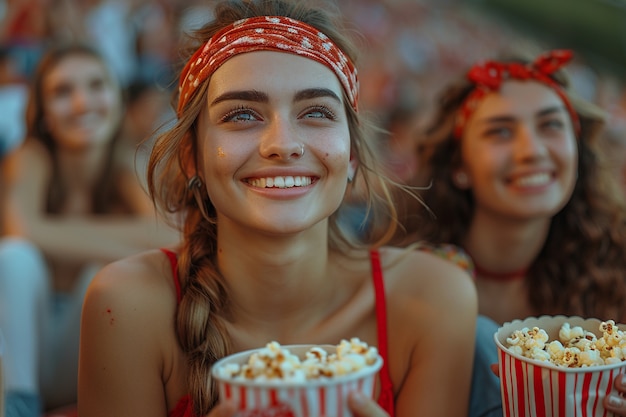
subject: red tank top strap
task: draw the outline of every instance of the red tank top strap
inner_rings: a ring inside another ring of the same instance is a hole
[[[391,417],[394,417],[394,399],[393,388],[389,372],[388,363],[388,349],[387,318],[386,300],[383,276],[379,253],[376,249],[370,252],[375,296],[375,306],[376,310],[378,347],[379,353],[383,359],[383,364],[380,373],[380,381],[381,387],[378,403]]]
[[[178,277],[177,260],[177,254],[169,249],[161,248],[161,251],[168,257],[171,267],[174,282],[176,291],[177,303],[180,303],[182,295],[181,292],[181,287],[180,282]]]
[[[179,400],[174,409],[169,412],[168,417],[195,417],[192,400],[189,394],[187,394]]]

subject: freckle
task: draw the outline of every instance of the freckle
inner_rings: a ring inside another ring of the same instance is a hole
[[[105,311],[110,314],[112,312],[110,308],[109,308]]]
[[[112,317],[110,320],[110,325],[113,325],[115,321],[114,317],[113,319]]]

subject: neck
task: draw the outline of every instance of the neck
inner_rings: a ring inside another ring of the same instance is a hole
[[[463,247],[474,263],[477,276],[485,280],[507,282],[523,279],[545,244],[550,225],[550,218],[519,220],[509,219],[483,210],[476,210],[469,229],[462,243]]]
[[[493,281],[506,282],[521,280],[527,275],[528,270],[527,266],[521,269],[507,272],[499,272],[491,271],[483,267],[474,261],[474,265],[476,276],[485,279]]]
[[[59,168],[66,184],[80,188],[91,187],[94,183],[102,174],[106,155],[105,148],[101,146],[95,146],[79,151],[70,151],[63,149],[59,150],[58,155]],[[80,171],[81,175],[75,173]]]
[[[325,225],[315,226],[310,230],[290,236],[279,237],[275,233],[269,237],[267,233],[256,233],[249,227],[240,225],[222,217],[218,222],[218,246],[220,250],[217,259],[220,271],[228,283],[232,297],[248,308],[260,307],[266,313],[271,313],[267,307],[269,301],[272,306],[281,306],[279,310],[300,305],[311,300],[311,294],[328,291],[329,285],[329,255],[325,229],[317,231]]]

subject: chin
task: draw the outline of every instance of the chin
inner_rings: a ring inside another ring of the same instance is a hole
[[[554,217],[561,210],[562,206],[553,206],[537,207],[539,206],[520,208],[519,207],[515,210],[518,218],[527,220],[550,219]]]

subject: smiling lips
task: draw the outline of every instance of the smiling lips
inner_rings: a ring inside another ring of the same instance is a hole
[[[538,173],[517,178],[513,182],[516,186],[525,187],[536,187],[545,185],[549,183],[552,179],[552,175],[546,172]]]
[[[307,176],[276,176],[278,177],[257,178],[246,180],[249,184],[255,187],[262,188],[283,188],[302,187],[310,185],[312,182],[312,178]]]

